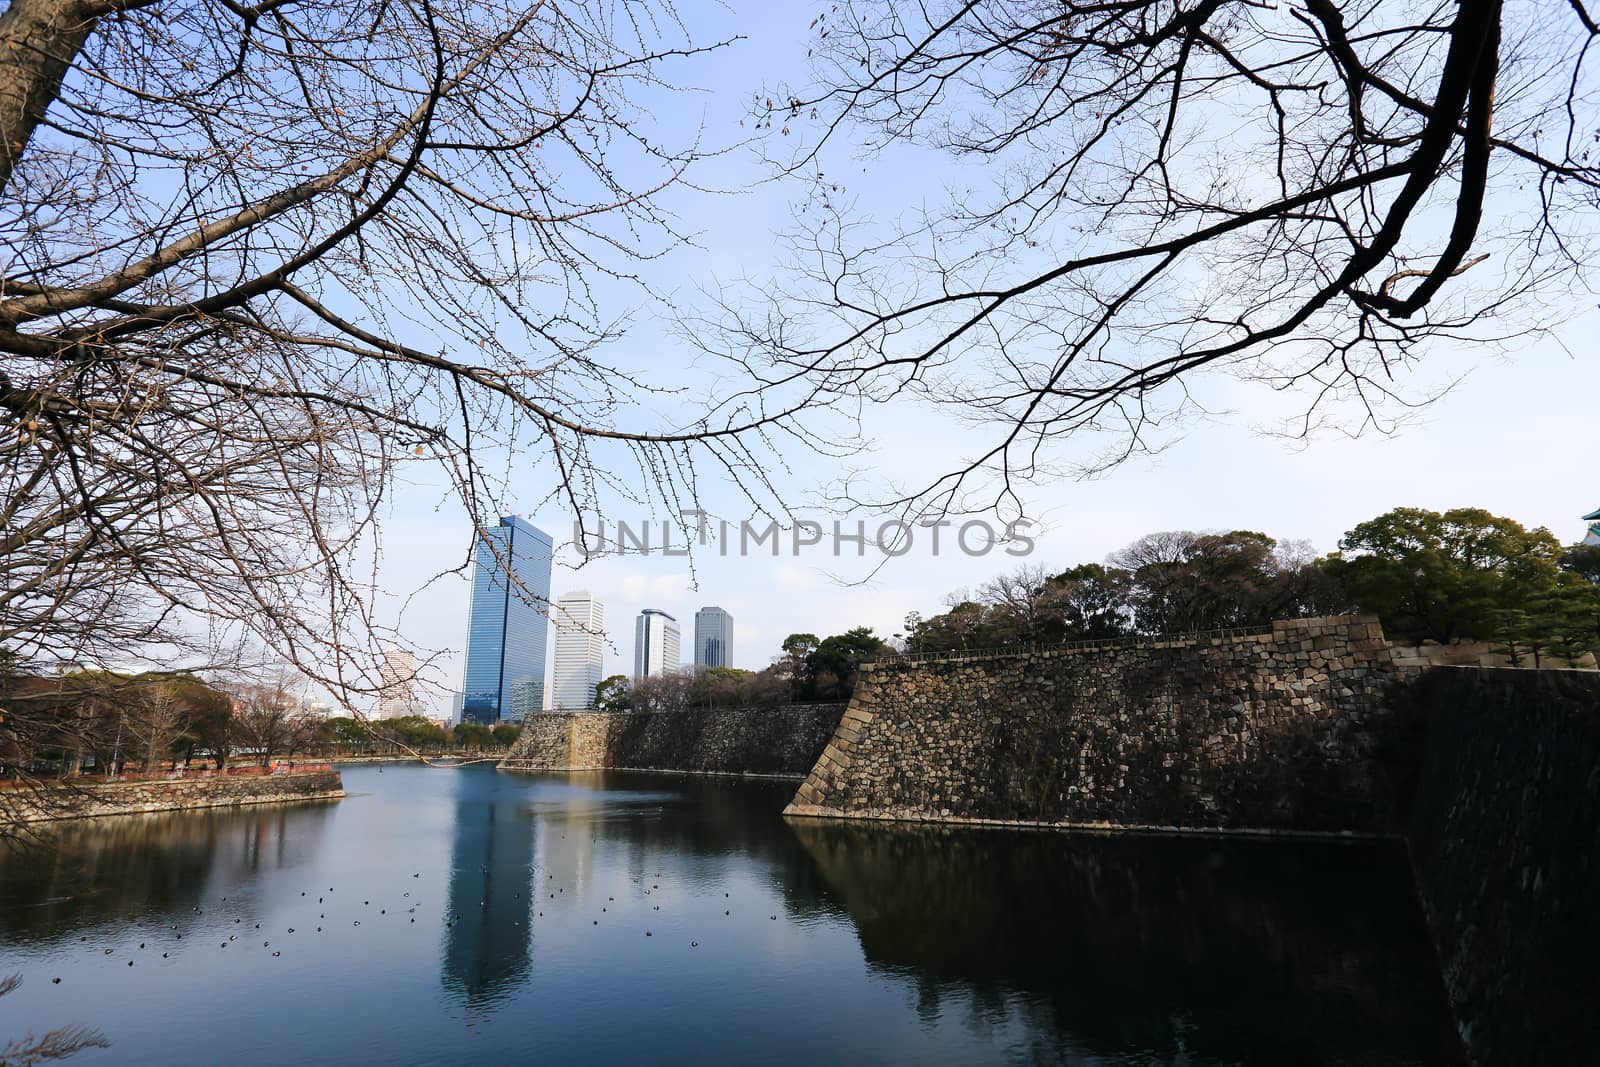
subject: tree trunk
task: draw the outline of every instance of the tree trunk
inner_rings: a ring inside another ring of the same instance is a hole
[[[95,28],[98,14],[91,5],[72,0],[13,0],[0,17],[0,189],[8,187],[16,161],[23,156],[32,135],[59,94],[67,71]]]

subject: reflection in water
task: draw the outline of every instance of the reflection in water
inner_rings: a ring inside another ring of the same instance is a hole
[[[462,791],[455,806],[442,982],[447,993],[473,1011],[492,1008],[528,978],[530,967],[530,887],[533,869],[534,827],[518,805],[507,799],[486,798]]]
[[[1073,1047],[1106,1056],[1137,1047],[1163,1062],[1335,1064],[1385,1062],[1455,1063],[1456,1042],[1399,846],[1086,835],[873,825],[797,819],[790,826],[849,910],[870,967],[915,985],[923,1017],[937,1017],[947,996],[970,1006],[970,1025],[982,1026],[1016,1006],[1030,1017],[1029,1029],[1051,1059]]]
[[[274,1067],[286,1061],[285,1020],[296,1047],[354,1067],[518,1062],[1023,1063],[1206,1067],[1459,1065],[1439,984],[1399,856],[1380,848],[924,829],[783,819],[792,784],[618,773],[516,776],[485,769],[390,768],[346,770],[347,800],[333,804],[64,823],[52,848],[0,854],[0,974],[23,973],[25,984],[0,1004],[0,1041],[18,1026],[79,1022],[103,1029],[114,1043],[105,1063],[170,1065],[177,1033],[187,1049],[223,1047],[238,1067]]]
[[[236,881],[254,876],[267,868],[289,868],[318,852],[334,806],[329,802],[290,807],[273,805],[239,809],[156,813],[110,818],[67,820],[42,826],[40,838],[0,845],[0,936],[7,943],[48,943],[76,933],[80,928],[138,921],[153,914],[191,914],[210,880]]]
[[[794,794],[794,782],[666,775],[620,771],[594,771],[540,776],[550,793],[534,810],[548,850],[556,842],[572,841],[573,854],[592,867],[594,850],[604,851],[608,865],[620,857],[631,880],[639,880],[668,866],[687,865],[690,877],[706,880],[734,864],[761,872],[765,888],[781,897],[784,911],[797,920],[837,914],[815,866],[780,814]],[[567,870],[579,878],[581,866],[569,860],[567,869],[552,869],[559,883]]]

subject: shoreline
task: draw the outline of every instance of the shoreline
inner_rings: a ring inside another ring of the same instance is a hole
[[[88,782],[9,790],[10,798],[0,826],[20,826],[74,819],[271,804],[337,800],[346,796],[339,770],[330,768],[277,774],[149,779],[127,782]]]

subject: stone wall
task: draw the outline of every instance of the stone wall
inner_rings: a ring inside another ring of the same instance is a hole
[[[1393,646],[1394,661],[1397,665],[1423,668],[1445,666],[1509,667],[1513,666],[1534,667],[1532,654],[1524,654],[1520,663],[1514,665],[1499,642],[1457,640],[1446,645],[1431,640],[1415,644],[1396,642]],[[1556,656],[1544,655],[1537,667],[1594,669],[1596,665],[1594,653],[1585,652],[1569,663]]]
[[[103,783],[82,782],[67,786],[8,789],[0,799],[0,811],[9,822],[31,822],[70,818],[343,798],[344,794],[339,771],[327,770],[288,774],[196,776],[173,780],[162,779]]]
[[[1440,668],[1423,677],[1415,691],[1427,713],[1425,759],[1407,834],[1417,885],[1434,939],[1460,1031],[1472,1062],[1483,1067],[1531,1067],[1592,1062],[1600,1045],[1595,965],[1600,956],[1600,870],[1600,675],[1580,671]]]
[[[802,777],[813,767],[844,712],[843,704],[798,704],[770,708],[698,709],[670,712],[578,712],[539,714],[526,719],[521,735],[500,765],[503,770],[641,769],[704,773],[779,775]]]
[[[1392,824],[1398,797],[1408,789],[1404,766],[1414,744],[1405,715],[1391,711],[1393,690],[1414,673],[1396,665],[1376,618],[1346,616],[1276,623],[1268,631],[892,661],[865,667],[838,730],[788,809],[790,814],[946,821],[998,821],[1056,825],[1317,832],[1379,832]]]

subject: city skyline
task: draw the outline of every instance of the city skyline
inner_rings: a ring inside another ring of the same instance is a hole
[[[625,663],[633,661],[632,679],[666,672],[660,666],[661,654],[650,650],[652,670],[641,674],[639,654],[644,635],[639,625],[645,614],[662,616],[672,622],[672,649],[676,652],[674,668],[683,667],[682,628],[674,614],[662,608],[646,608],[635,618],[632,649],[624,646],[627,630],[614,635],[604,624],[604,601],[588,590],[577,590],[550,600],[552,616],[560,618],[562,601],[573,596],[593,599],[599,613],[585,642],[593,654],[598,653],[599,666],[594,669],[594,682],[573,682],[566,698],[561,695],[558,663],[561,629],[559,622],[552,625],[548,617],[540,616],[545,624],[546,669],[532,689],[537,695],[523,714],[543,709],[593,706],[593,686],[606,677],[604,665],[607,647]],[[695,622],[688,663],[698,667],[722,666],[759,672],[780,656],[782,634],[773,637],[766,657],[743,669],[733,662],[732,646],[735,623],[734,615],[718,605],[704,605],[695,610]],[[724,628],[725,649],[722,662],[708,662],[704,647],[705,626],[702,616],[718,615]],[[1599,536],[1589,522],[1600,515],[1600,511],[1575,517],[1576,521],[1554,531],[1563,541],[1595,543]],[[454,721],[474,721],[464,710],[464,689],[444,693],[445,700],[453,698],[450,717]],[[798,619],[790,632],[834,633],[826,624]],[[817,582],[796,583],[797,567],[784,567],[782,585],[812,588]],[[883,638],[898,636],[898,630],[880,626],[875,631]],[[414,700],[411,711],[399,714],[433,714]],[[381,701],[374,718],[391,717],[383,713]],[[658,628],[654,633],[665,643],[665,632]],[[1572,526],[1576,525],[1583,532],[1574,536]],[[522,521],[538,534],[543,532]],[[546,551],[543,558],[548,558],[554,553]],[[679,594],[675,600],[690,599]]]
[[[520,516],[509,515],[475,544],[463,683],[463,719],[491,725],[506,719],[517,720],[542,708],[547,662],[548,616],[542,606],[549,603],[553,545],[549,536]],[[508,566],[515,581],[507,581],[504,571]]]

